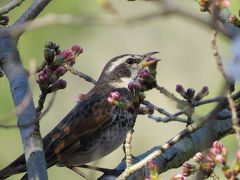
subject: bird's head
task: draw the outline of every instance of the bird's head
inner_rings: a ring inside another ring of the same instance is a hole
[[[151,52],[143,55],[131,54],[126,54],[115,57],[110,60],[105,66],[102,72],[98,81],[98,83],[107,83],[112,86],[120,88],[124,87],[128,87],[128,83],[133,80],[142,69],[159,61],[154,58],[151,59],[150,57],[159,52]]]

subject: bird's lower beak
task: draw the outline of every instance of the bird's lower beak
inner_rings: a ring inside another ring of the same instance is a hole
[[[140,68],[144,68],[148,66],[152,65],[158,62],[159,61],[161,60],[159,59],[154,58],[151,56],[160,52],[158,52],[154,51],[156,52],[151,52],[143,55],[143,60],[139,65]]]

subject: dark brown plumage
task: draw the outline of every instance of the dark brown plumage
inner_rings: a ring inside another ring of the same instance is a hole
[[[133,128],[137,115],[137,111],[130,112],[117,106],[113,106],[108,103],[107,99],[110,93],[114,91],[118,91],[123,99],[127,101],[132,101],[132,95],[127,87],[127,83],[131,81],[138,73],[143,68],[138,65],[145,59],[146,55],[136,55],[126,54],[114,58],[106,64],[95,87],[87,93],[87,94],[64,118],[43,140],[43,144],[48,168],[54,165],[65,166],[79,166],[103,157],[113,151],[123,143],[126,137],[127,131]],[[4,179],[12,175],[26,171],[26,168],[24,155],[21,156],[5,168],[0,171],[0,179]]]

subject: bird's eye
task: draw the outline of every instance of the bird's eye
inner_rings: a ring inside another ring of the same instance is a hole
[[[132,58],[129,58],[129,60],[128,58],[126,62],[129,64],[137,63],[136,62],[136,60]]]

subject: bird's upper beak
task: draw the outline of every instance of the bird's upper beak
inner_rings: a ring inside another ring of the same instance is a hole
[[[158,59],[151,57],[155,54],[160,53],[156,51],[153,52],[151,52],[143,55],[143,59],[141,63],[139,63],[139,67],[142,68],[149,66],[158,62],[159,61],[161,60],[159,59]]]

